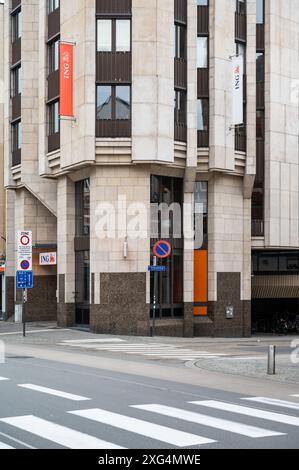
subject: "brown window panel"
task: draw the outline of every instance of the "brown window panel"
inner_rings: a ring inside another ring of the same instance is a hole
[[[18,94],[12,98],[12,121],[14,121],[20,118],[21,118],[21,94]]]
[[[60,93],[60,82],[59,75],[60,77],[59,70],[56,70],[56,71],[49,75],[48,78],[48,99],[49,101],[54,99],[58,97]]]
[[[96,137],[101,138],[127,138],[131,137],[131,120],[110,120],[96,120]]]
[[[48,15],[48,40],[54,37],[60,33],[60,9],[58,8],[56,9]]]
[[[265,47],[265,29],[264,24],[257,24],[256,31],[256,47],[257,51],[264,51]]]
[[[246,127],[244,126],[240,127],[237,127],[235,130],[235,150],[238,151],[242,152],[246,152],[247,146]]]
[[[12,43],[12,66],[13,66],[19,62],[21,61],[21,38],[18,38],[17,40]]]
[[[209,70],[210,69],[207,68],[203,69],[197,69],[197,84],[198,88],[197,95],[198,93],[198,98],[208,98],[209,96]]]
[[[19,7],[21,6],[21,0],[11,0],[11,7],[12,11],[13,11]]]
[[[247,36],[247,18],[245,14],[236,12],[235,15],[235,32],[236,40],[242,41],[246,42]]]
[[[197,131],[197,147],[200,148],[205,148],[209,147],[209,131],[205,131],[199,130],[201,131]]]
[[[100,15],[122,14],[126,15],[130,15],[132,11],[132,1],[130,0],[96,0],[96,13]]]
[[[255,237],[263,237],[264,235],[264,220],[263,218],[261,219],[252,218],[252,236]]]
[[[86,237],[75,237],[74,242],[74,251],[76,252],[89,251],[90,249],[90,237],[88,236],[84,236]]]
[[[174,6],[175,14],[174,12],[175,20],[176,21],[181,22],[187,24],[187,0],[173,0],[175,1]]]
[[[12,167],[16,166],[21,164],[21,149],[19,149],[12,152]]]
[[[60,147],[60,133],[56,133],[48,136],[48,151],[49,153],[59,149]]]
[[[265,105],[265,86],[264,82],[257,82],[257,109],[264,109]]]
[[[187,142],[187,125],[183,123],[177,122],[175,122],[174,133],[174,137],[175,141],[183,142]]]
[[[97,82],[108,82],[113,83],[122,82],[126,82],[130,83],[132,74],[132,64],[131,66],[132,59],[131,52],[97,52],[96,65],[96,76]]]
[[[187,62],[185,59],[175,58],[174,66],[175,68],[174,72],[175,82],[175,88],[180,88],[187,89]]]
[[[197,8],[198,22],[198,35],[208,35],[209,33],[209,6],[207,5],[205,6],[198,6]]]
[[[264,187],[265,169],[265,141],[262,139],[257,139],[256,144],[256,172],[255,187],[262,188]]]

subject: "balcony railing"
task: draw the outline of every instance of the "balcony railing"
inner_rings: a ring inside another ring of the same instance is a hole
[[[198,148],[208,148],[209,146],[209,131],[197,131],[197,144]]]
[[[96,137],[101,138],[127,138],[131,137],[131,120],[120,119],[116,120],[110,120],[96,120]]]
[[[175,86],[176,88],[180,88],[187,89],[187,62],[185,59],[175,58],[174,66],[175,68],[174,74],[175,80]]]
[[[247,145],[246,138],[246,127],[244,126],[240,126],[242,127],[237,127],[235,130],[235,150],[238,151],[242,152],[246,152]]]
[[[96,76],[97,82],[131,82],[132,72],[131,74],[132,67],[131,63],[132,61],[132,57],[130,52],[97,52],[96,65]]]
[[[264,220],[262,219],[252,219],[252,236],[255,237],[263,237],[264,235]]]
[[[185,123],[175,122],[174,129],[174,137],[175,141],[182,142],[187,142],[187,126]]]

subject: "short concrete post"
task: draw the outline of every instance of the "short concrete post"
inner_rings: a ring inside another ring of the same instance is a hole
[[[272,345],[269,346],[268,357],[268,375],[275,375],[276,373],[276,346]]]

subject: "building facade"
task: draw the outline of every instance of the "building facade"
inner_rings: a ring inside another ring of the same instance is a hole
[[[156,316],[156,334],[186,336],[250,336],[252,322],[251,299],[256,298],[257,310],[274,289],[276,298],[296,293],[299,287],[299,226],[298,98],[296,92],[299,76],[298,58],[299,0],[159,0],[155,2],[139,0],[9,0],[4,5],[4,127],[5,183],[7,190],[7,313],[12,316],[20,294],[15,288],[15,234],[17,230],[33,230],[35,286],[29,294],[28,316],[30,320],[57,320],[60,326],[89,325],[94,332],[133,335],[150,335],[154,298],[154,278],[148,271],[155,241],[163,236],[166,224],[173,254],[164,262],[168,269],[159,275]],[[74,117],[68,120],[60,115],[59,57],[60,41],[74,44]],[[243,125],[233,126],[232,58],[241,56],[244,70]],[[156,231],[141,230],[136,238],[137,211],[146,221],[153,205],[164,204],[181,207],[179,236],[175,233],[173,211],[160,215],[155,224]],[[39,254],[57,251],[57,266],[40,266]],[[275,270],[270,255],[285,258],[286,272]],[[197,217],[201,221],[202,241],[189,234]],[[113,232],[111,222],[116,222],[117,230]]]
[[[6,222],[6,212],[5,207],[6,203],[5,199],[4,178],[4,45],[3,34],[4,14],[4,7],[3,2],[0,1],[0,23],[1,27],[0,36],[0,318],[2,318],[6,310],[5,303],[5,250],[6,230],[5,226]]]

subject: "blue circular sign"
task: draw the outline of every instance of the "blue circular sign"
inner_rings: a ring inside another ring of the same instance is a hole
[[[153,249],[155,256],[156,256],[161,259],[164,259],[170,256],[172,249],[170,243],[166,241],[162,240],[155,244]]]
[[[29,269],[30,265],[29,261],[25,260],[21,262],[21,268],[26,271],[27,270]]]

